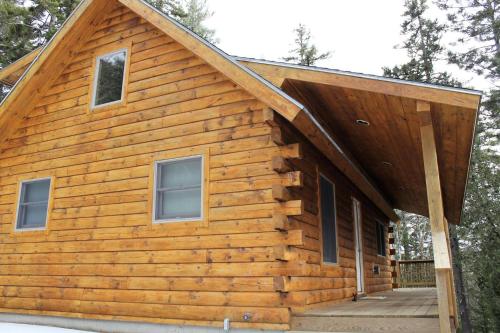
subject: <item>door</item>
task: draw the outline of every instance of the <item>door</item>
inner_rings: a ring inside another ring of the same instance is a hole
[[[357,293],[364,293],[364,283],[363,260],[363,254],[362,231],[362,225],[361,204],[358,200],[353,198],[353,211],[354,227],[355,249],[356,268],[357,280]]]

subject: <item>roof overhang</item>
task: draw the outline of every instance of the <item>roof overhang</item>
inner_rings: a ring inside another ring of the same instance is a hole
[[[418,117],[416,109],[417,101],[430,102],[432,119],[436,141],[441,182],[446,217],[451,223],[458,224],[461,217],[477,115],[481,99],[481,91],[447,87],[314,67],[309,67],[238,57],[239,61],[280,87],[287,93],[304,104],[309,111],[318,119],[322,121],[329,134],[343,147],[351,153],[372,182],[388,199],[395,208],[427,216],[428,210],[425,177],[422,155]],[[368,120],[370,126],[357,125],[356,120]]]

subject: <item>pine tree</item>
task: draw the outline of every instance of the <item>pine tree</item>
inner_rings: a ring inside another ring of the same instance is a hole
[[[78,0],[41,0],[35,1],[13,0],[0,0],[0,69],[20,58],[35,49],[47,43],[64,22],[80,1]],[[0,101],[8,93],[8,89],[0,84]]]
[[[179,22],[189,29],[191,30],[201,37],[212,43],[216,43],[218,41],[215,37],[215,30],[206,27],[204,22],[209,18],[213,16],[213,12],[208,7],[206,0],[146,0],[152,5]]]
[[[452,78],[451,74],[447,72],[436,72],[435,65],[442,57],[445,50],[441,43],[442,36],[445,31],[446,26],[433,19],[426,17],[428,7],[425,0],[406,0],[405,5],[404,20],[401,26],[401,33],[406,39],[400,47],[406,50],[410,60],[405,64],[399,65],[392,68],[386,67],[383,68],[384,76],[420,82],[454,86],[461,86],[460,82]]]
[[[178,20],[186,15],[182,3],[178,0],[145,0],[154,7],[161,11],[165,14],[177,20]]]
[[[217,39],[215,37],[215,30],[209,28],[205,26],[204,21],[213,16],[214,12],[210,11],[207,5],[206,0],[185,0],[184,9],[185,15],[179,19],[181,23],[201,37],[212,43],[217,43]]]
[[[450,51],[449,56],[450,62],[468,70],[474,70],[477,74],[497,80],[500,76],[500,0],[437,0],[438,5],[447,12],[452,29],[461,34],[457,41],[461,46],[473,43],[478,44],[463,51]]]
[[[296,48],[290,50],[288,57],[283,57],[282,59],[287,62],[292,62],[301,65],[310,66],[314,65],[317,61],[327,59],[331,56],[331,52],[320,53],[317,48],[313,43],[311,46],[311,34],[309,29],[303,24],[299,24],[299,25],[294,31],[296,34],[295,42]]]
[[[7,65],[46,43],[55,33],[78,4],[80,0],[53,0],[37,1],[3,0],[0,3],[0,37],[0,67]]]

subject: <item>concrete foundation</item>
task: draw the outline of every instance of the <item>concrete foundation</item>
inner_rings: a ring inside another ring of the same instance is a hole
[[[104,333],[220,333],[224,332],[223,328],[223,322],[221,322],[221,328],[194,326],[171,325],[142,323],[138,322],[113,321],[58,317],[15,314],[4,313],[0,315],[0,322],[5,322],[23,324],[39,325],[72,329]],[[263,331],[248,329],[231,329],[230,333],[254,333]],[[283,331],[264,331],[267,333],[283,333]]]

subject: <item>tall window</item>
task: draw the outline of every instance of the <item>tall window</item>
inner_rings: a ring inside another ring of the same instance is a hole
[[[329,263],[337,263],[337,238],[335,204],[335,191],[334,184],[322,175],[320,177],[320,198],[322,230],[323,256],[323,261]]]
[[[17,211],[16,230],[42,229],[45,228],[47,220],[47,216],[49,196],[51,180],[50,178],[43,178],[45,179],[40,179],[25,181],[21,182]]]
[[[96,63],[96,71],[95,73],[92,106],[97,107],[121,101],[123,98],[125,71],[125,66],[127,55],[127,50],[121,50],[116,52],[104,55],[97,58]]]
[[[202,220],[202,202],[203,160],[202,156],[196,156],[187,158],[175,159],[157,162],[155,168],[155,186],[154,209],[154,222],[171,222],[189,220]]]
[[[377,251],[378,255],[385,256],[386,256],[385,231],[384,226],[382,223],[381,223],[377,221],[376,223],[376,227],[377,247]]]

